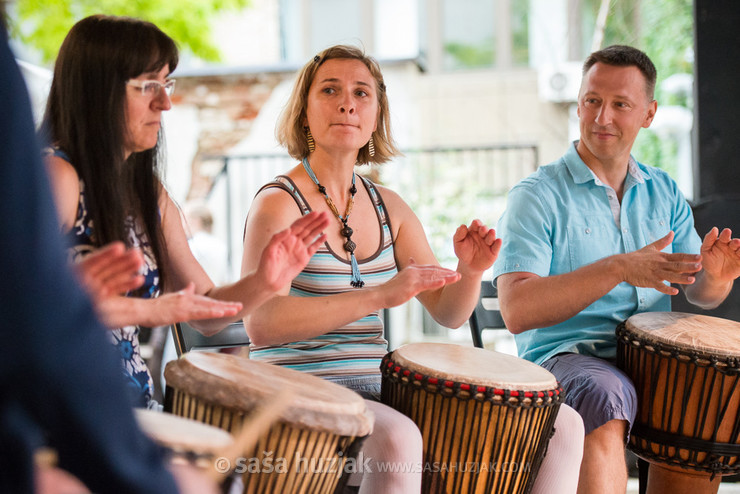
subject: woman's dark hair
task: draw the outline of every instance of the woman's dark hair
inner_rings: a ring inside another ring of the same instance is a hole
[[[178,64],[178,51],[174,41],[153,24],[133,18],[93,15],[76,23],[65,38],[55,64],[53,79],[40,132],[43,139],[64,151],[84,183],[86,203],[93,222],[95,233],[94,242],[98,247],[117,239],[131,245],[125,226],[127,218],[134,217],[144,229],[159,268],[161,283],[165,282],[166,249],[161,226],[158,200],[160,193],[160,149],[162,130],[155,148],[133,153],[125,159],[124,143],[128,132],[125,113],[127,81],[144,73],[157,72],[167,65],[171,73]]]

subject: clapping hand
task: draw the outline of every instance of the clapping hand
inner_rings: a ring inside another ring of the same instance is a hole
[[[731,282],[740,276],[740,239],[732,237],[731,229],[724,228],[720,234],[718,227],[713,227],[705,236],[701,247],[702,265],[706,275],[720,282]]]
[[[275,234],[262,252],[257,273],[261,278],[266,288],[276,292],[295,278],[303,269],[326,237],[322,232],[329,224],[329,215],[325,212],[311,212],[292,223],[290,227]]]
[[[468,270],[474,272],[481,272],[491,267],[497,258],[502,244],[502,240],[496,237],[496,233],[494,229],[488,229],[480,220],[476,219],[469,226],[461,225],[456,231],[453,237],[454,251],[460,262],[460,266],[458,270]]]

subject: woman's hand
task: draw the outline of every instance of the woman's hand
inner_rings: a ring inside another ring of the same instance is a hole
[[[311,212],[292,223],[290,227],[275,234],[262,252],[256,274],[263,284],[266,290],[276,292],[292,281],[303,269],[326,237],[322,232],[328,226],[330,219],[327,212]]]
[[[380,292],[383,298],[382,307],[388,308],[400,305],[422,292],[441,288],[446,285],[457,282],[462,276],[456,271],[433,265],[418,265],[411,258],[408,265],[400,271],[389,281],[372,289]]]
[[[234,316],[242,309],[242,304],[238,302],[230,302],[217,300],[206,296],[195,294],[195,284],[191,282],[184,289],[177,292],[166,293],[153,299],[117,296],[107,298],[98,305],[98,311],[103,323],[110,328],[116,328],[131,325],[140,325],[148,327],[164,326],[183,321],[217,318]]]
[[[141,286],[144,281],[144,277],[138,273],[144,262],[140,249],[126,249],[122,242],[113,242],[87,255],[81,260],[73,265],[80,282],[96,304],[111,296],[124,294]]]
[[[456,231],[453,237],[454,251],[459,260],[459,265],[458,270],[463,274],[470,272],[480,273],[491,267],[497,258],[502,242],[501,238],[497,238],[495,230],[487,228],[480,220],[476,219],[469,226],[461,225]]]

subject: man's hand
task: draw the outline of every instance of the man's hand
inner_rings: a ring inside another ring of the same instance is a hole
[[[726,283],[734,281],[740,274],[740,239],[736,238],[732,238],[732,231],[726,227],[720,234],[718,227],[713,227],[705,236],[701,247],[702,263],[706,276],[719,283]]]
[[[676,295],[679,290],[664,283],[690,284],[694,283],[696,273],[702,269],[701,256],[697,255],[679,253],[669,254],[661,251],[673,242],[674,232],[670,231],[665,237],[634,252],[613,256],[621,261],[622,280],[634,286],[652,288],[669,295]]]

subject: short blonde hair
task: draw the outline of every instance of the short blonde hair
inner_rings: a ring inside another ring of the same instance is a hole
[[[385,85],[379,65],[375,59],[367,55],[359,48],[347,45],[335,45],[320,52],[301,69],[288,102],[281,114],[276,129],[276,137],[279,143],[286,148],[293,158],[300,160],[310,155],[304,127],[309,90],[319,68],[328,59],[356,59],[364,63],[375,80],[378,99],[377,129],[372,134],[375,150],[374,156],[370,156],[367,144],[358,151],[357,164],[384,163],[394,156],[401,154],[394,142],[391,134],[389,108]]]

